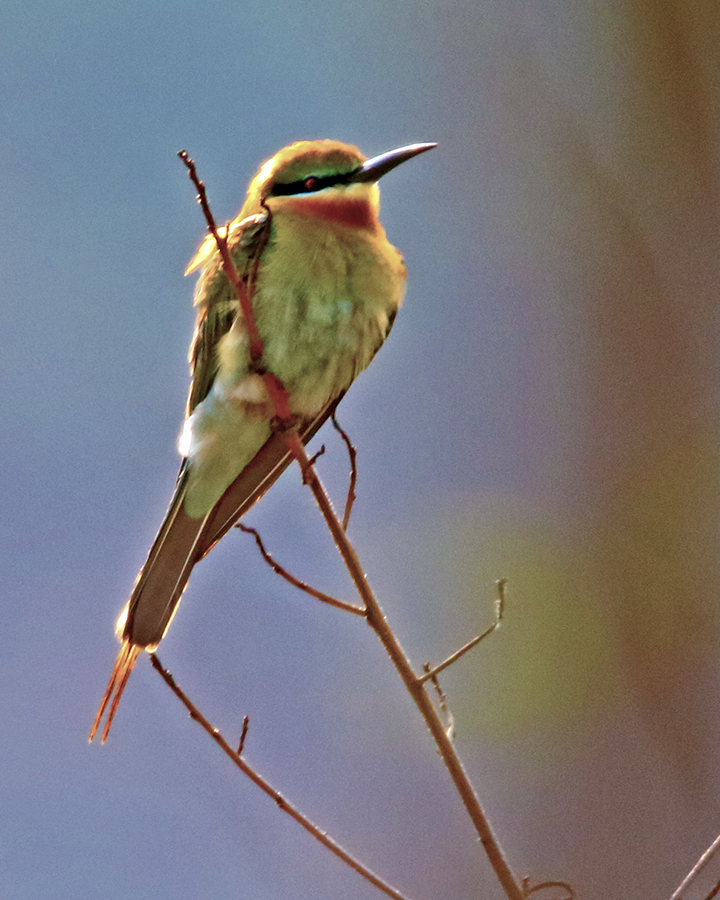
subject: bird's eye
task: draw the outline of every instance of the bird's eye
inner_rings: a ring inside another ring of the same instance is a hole
[[[303,184],[306,191],[310,192],[314,191],[318,188],[319,182],[318,178],[314,176],[310,176],[304,180]]]

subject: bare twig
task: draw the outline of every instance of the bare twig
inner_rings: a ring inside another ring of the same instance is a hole
[[[387,622],[380,606],[371,589],[356,553],[334,511],[314,468],[310,467],[306,452],[296,430],[289,430],[284,435],[289,450],[300,465],[304,480],[310,488],[358,592],[365,605],[367,621],[385,648],[404,684],[420,711],[437,745],[438,749],[479,837],[488,858],[509,900],[524,900],[524,894],[509,865],[449,737],[424,687],[424,682],[430,675],[416,676],[409,660]]]
[[[276,417],[282,425],[280,429],[288,450],[300,467],[304,484],[309,486],[343,561],[363,603],[367,621],[381,642],[422,715],[461,799],[471,819],[490,862],[509,900],[525,900],[525,895],[509,865],[448,735],[425,689],[424,683],[433,672],[417,677],[409,660],[387,622],[382,610],[371,589],[354,548],[348,540],[344,527],[337,517],[316,471],[310,462],[296,427],[292,427],[293,419],[288,394],[282,382],[262,365],[263,345],[256,326],[250,297],[230,258],[226,241],[218,235],[205,193],[192,162],[183,150],[181,156],[197,189],[200,203],[223,260],[223,266],[239,297],[252,348],[255,344],[252,336],[257,334],[257,346],[250,356],[264,380],[275,409]],[[254,276],[258,273],[259,255],[254,259]],[[254,277],[248,280],[254,289]],[[228,748],[229,754],[236,755]]]
[[[289,426],[294,419],[289,405],[287,393],[282,383],[275,375],[264,368],[262,361],[264,350],[264,343],[258,331],[247,286],[236,270],[229,251],[226,234],[220,234],[208,202],[204,183],[200,180],[194,163],[185,150],[181,150],[178,155],[187,168],[191,179],[197,190],[197,198],[207,223],[208,229],[215,241],[222,260],[222,268],[235,290],[239,300],[248,336],[250,359],[257,372],[261,375],[276,412],[276,417],[285,426]],[[262,247],[256,254],[252,273],[248,280],[254,289]]]
[[[332,424],[339,433],[345,444],[348,452],[351,468],[348,490],[342,523],[342,527],[346,532],[348,526],[351,513],[356,497],[357,471],[357,451],[346,432],[339,424],[335,412],[331,417]]]
[[[344,610],[361,616],[365,616],[365,609],[338,599],[317,590],[294,576],[278,563],[265,548],[263,540],[257,530],[240,522],[235,527],[253,536],[260,551],[265,561],[273,570],[277,574],[284,578],[295,587],[323,602]]]
[[[576,895],[572,887],[565,882],[559,881],[546,881],[531,887],[529,879],[525,878],[522,883],[525,896],[528,897],[533,894],[553,888],[559,888],[567,892],[564,897],[557,897],[556,900],[575,900]]]
[[[720,849],[720,835],[718,835],[709,847],[706,849],[697,862],[673,894],[670,900],[682,900],[683,895],[687,889],[703,870]],[[710,894],[711,897],[716,895]]]
[[[322,445],[318,451],[311,457],[309,461],[310,465],[314,465],[318,458],[320,458],[326,451],[325,445]]]
[[[454,716],[449,708],[446,697],[440,686],[439,680],[435,674],[430,674],[429,678],[435,689],[438,699],[439,707],[446,717],[446,725],[445,730],[448,737],[451,741],[454,740],[455,730],[455,725]],[[427,663],[422,666],[426,673],[430,671],[430,666]]]
[[[505,600],[505,587],[507,583],[507,579],[501,579],[496,582],[498,590],[498,597],[495,601],[495,622],[485,630],[447,658],[443,662],[432,668],[425,667],[425,674],[421,677],[421,681],[425,681],[429,679],[434,679],[438,674],[451,665],[466,653],[495,631],[500,625],[504,614]]]
[[[255,362],[260,362],[263,354],[263,341],[258,332],[249,296],[245,287],[231,259],[227,242],[227,231],[221,235],[209,206],[205,185],[199,178],[194,162],[185,150],[181,150],[177,154],[187,168],[191,179],[197,191],[197,199],[205,218],[210,233],[215,241],[221,256],[224,271],[238,294],[248,334],[251,359]]]
[[[238,757],[242,756],[246,739],[248,733],[249,725],[249,715],[244,715],[243,723],[237,754]]]
[[[720,894],[720,882],[718,882],[704,900],[712,900]]]
[[[189,712],[191,718],[200,724],[204,729],[243,773],[264,792],[273,799],[279,808],[285,812],[335,855],[346,863],[355,871],[387,895],[395,900],[409,900],[406,897],[366,867],[352,856],[296,808],[279,792],[274,788],[255,770],[244,761],[239,754],[234,751],[217,729],[213,727],[176,683],[171,673],[163,667],[157,655],[153,653],[150,657],[153,666],[173,692],[180,700]]]

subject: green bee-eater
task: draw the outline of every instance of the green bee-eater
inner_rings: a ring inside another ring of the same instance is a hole
[[[257,328],[265,346],[261,365],[283,383],[302,439],[307,442],[328,418],[356,376],[368,365],[390,331],[404,293],[405,269],[401,255],[388,241],[378,218],[380,177],[399,164],[436,145],[416,144],[367,160],[357,148],[334,140],[294,142],[263,164],[250,185],[239,216],[222,231],[237,270],[244,279],[253,278],[252,307]],[[291,460],[282,436],[273,429],[274,408],[261,373],[251,360],[247,330],[238,298],[224,272],[215,239],[209,235],[186,271],[201,270],[194,298],[198,313],[190,354],[192,378],[180,448],[183,459],[171,505],[117,625],[122,645],[89,737],[94,737],[108,703],[113,698],[101,740],[105,741],[123,690],[141,650],[154,651],[165,634],[194,566],[276,480]]]

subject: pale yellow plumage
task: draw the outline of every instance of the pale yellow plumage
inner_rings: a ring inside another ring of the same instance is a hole
[[[265,163],[250,185],[247,198],[237,219],[228,227],[228,242],[237,270],[246,277],[257,271],[252,303],[256,325],[264,343],[263,366],[283,382],[303,440],[308,440],[325,420],[357,375],[368,365],[389,332],[404,291],[405,269],[400,254],[390,245],[377,218],[379,203],[378,178],[392,167],[434,145],[414,145],[367,162],[356,148],[332,140],[291,144]],[[223,273],[214,239],[207,237],[187,271],[201,270],[195,296],[198,318],[191,351],[193,378],[180,448],[185,456],[171,506],[125,610],[121,631],[122,647],[90,736],[91,741],[114,694],[103,735],[105,740],[126,681],[141,649],[153,649],[162,638],[172,618],[193,567],[245,511],[269,488],[289,461],[284,444],[271,428],[275,411],[262,379],[250,361],[246,328],[237,297]]]

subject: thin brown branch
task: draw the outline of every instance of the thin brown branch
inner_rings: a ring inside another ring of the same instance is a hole
[[[435,674],[431,674],[429,678],[437,694],[439,707],[445,716],[446,720],[445,730],[448,737],[451,741],[454,740],[455,730],[455,723],[454,716],[449,708],[446,697],[440,685],[439,680]],[[426,673],[430,671],[430,666],[427,663],[422,666]]]
[[[524,900],[525,896],[508,863],[449,737],[424,687],[425,676],[416,676],[409,660],[390,627],[371,589],[356,553],[334,511],[315,470],[310,466],[305,449],[296,430],[289,430],[284,435],[288,448],[301,467],[303,478],[310,488],[358,592],[365,605],[367,620],[388,653],[406,688],[412,697],[426,722],[458,793],[471,819],[488,858],[509,900]]]
[[[712,900],[720,894],[720,882],[718,882],[704,900]]]
[[[332,507],[315,469],[311,464],[293,421],[288,394],[282,382],[272,373],[265,370],[262,364],[262,341],[258,334],[259,352],[251,356],[262,376],[274,406],[282,434],[289,452],[300,466],[303,482],[309,486],[343,561],[363,603],[367,620],[393,662],[400,677],[426,722],[457,791],[469,815],[490,862],[509,900],[525,900],[525,895],[509,865],[448,735],[425,689],[424,682],[433,672],[418,678],[409,660],[387,622],[381,608],[370,587],[357,555]],[[257,334],[251,300],[230,259],[226,243],[211,226],[214,222],[194,166],[186,154],[180,156],[187,165],[198,191],[200,202],[223,259],[223,265],[238,294],[249,335]],[[259,254],[254,260],[254,275],[250,283],[255,288]],[[236,755],[228,748],[229,754]]]
[[[351,468],[348,490],[342,523],[342,527],[346,532],[348,526],[351,513],[356,497],[357,471],[357,451],[346,432],[339,424],[335,412],[331,417],[332,424],[339,433],[345,444],[348,452]]]
[[[720,835],[718,835],[709,847],[705,850],[691,870],[673,894],[670,900],[682,900],[684,894],[688,888],[696,879],[720,849]]]
[[[434,679],[437,675],[455,662],[492,633],[500,626],[504,614],[505,602],[505,593],[506,579],[501,579],[496,582],[498,590],[498,597],[495,601],[495,622],[484,631],[448,657],[444,661],[433,668],[425,667],[425,673],[420,680],[424,682],[429,679]]]
[[[522,883],[525,896],[529,897],[534,894],[554,888],[559,888],[567,892],[564,897],[555,897],[554,900],[575,900],[576,895],[573,889],[568,883],[560,881],[546,881],[538,884],[531,887],[529,879],[525,878]]]
[[[257,329],[250,299],[246,289],[234,265],[229,252],[226,236],[220,234],[210,208],[204,183],[199,178],[194,161],[189,156],[186,150],[181,150],[177,154],[187,168],[189,176],[197,191],[197,199],[207,223],[208,229],[215,241],[221,257],[223,269],[236,291],[240,302],[248,334],[251,359],[257,363],[262,359],[263,351],[263,342]]]
[[[321,456],[325,454],[326,450],[325,445],[322,445],[318,451],[311,457],[309,461],[310,465],[314,465]]]
[[[312,587],[294,576],[277,562],[266,549],[263,541],[256,529],[239,522],[235,527],[253,536],[263,558],[276,574],[280,575],[295,587],[323,602],[344,610],[362,616],[366,615],[364,609],[326,594]]]
[[[408,900],[408,898],[390,885],[353,857],[340,845],[313,823],[260,775],[257,771],[247,764],[230,746],[217,729],[213,727],[177,684],[169,671],[163,667],[157,655],[153,653],[150,657],[152,665],[189,712],[191,718],[201,726],[245,775],[265,793],[272,798],[279,808],[285,812],[317,840],[360,875],[394,900]]]
[[[243,719],[243,723],[237,754],[238,757],[242,756],[249,727],[249,716],[245,715]]]

